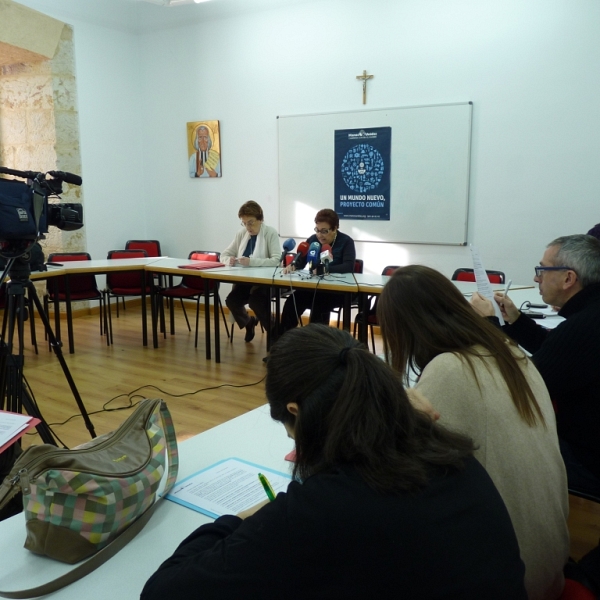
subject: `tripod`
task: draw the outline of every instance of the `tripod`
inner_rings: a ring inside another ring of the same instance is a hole
[[[5,397],[7,410],[14,412],[22,412],[24,408],[28,415],[39,418],[40,422],[36,427],[42,441],[58,446],[47,423],[42,416],[40,410],[24,385],[23,371],[24,357],[24,323],[27,317],[27,309],[25,301],[25,290],[30,301],[30,308],[36,307],[44,325],[52,349],[58,359],[91,437],[97,437],[94,428],[63,356],[60,343],[55,337],[46,314],[42,306],[30,277],[29,254],[9,260],[7,268],[10,279],[6,289],[7,300],[3,322],[0,350],[0,407],[2,407]],[[18,346],[18,354],[12,354],[15,328],[17,328]]]

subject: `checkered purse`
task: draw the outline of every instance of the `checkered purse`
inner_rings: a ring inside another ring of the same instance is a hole
[[[156,494],[166,469],[168,473],[164,494],[172,487],[177,477],[178,463],[177,445],[173,423],[165,402],[159,399],[148,399],[141,402],[136,409],[117,430],[74,449],[63,449],[47,444],[30,447],[21,455],[0,487],[0,508],[16,494],[22,491],[27,533],[25,547],[35,553],[72,564],[92,556],[90,560],[70,572],[71,575],[83,566],[82,572],[59,587],[78,579],[112,556],[141,530],[154,508]]]

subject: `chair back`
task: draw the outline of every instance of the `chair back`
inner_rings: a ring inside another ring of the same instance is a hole
[[[111,272],[107,273],[106,278],[107,287],[113,294],[120,295],[141,295],[142,292],[140,271],[122,271],[118,272]],[[124,250],[113,250],[108,252],[107,260],[120,259],[145,258],[148,256],[145,250],[141,249],[137,250],[129,249]],[[152,280],[152,274],[146,273],[146,293],[150,293],[150,288]]]
[[[73,274],[69,276],[69,288],[71,299],[83,299],[82,296],[86,296],[96,297],[100,295],[97,285],[95,274]],[[77,261],[86,261],[91,260],[91,255],[86,252],[59,252],[48,255],[48,261],[61,263]],[[56,291],[61,299],[66,297],[66,276],[59,276],[49,281],[48,290],[48,294],[53,301]]]
[[[473,269],[461,268],[455,271],[451,279],[457,281],[466,281],[473,282],[475,281],[475,277]],[[490,282],[496,284],[501,284],[505,282],[505,276],[504,272],[491,270],[486,270],[487,275]]]
[[[220,262],[220,252],[200,250],[195,250],[190,252],[188,258],[191,260]],[[196,277],[187,275],[182,277],[182,284],[186,287],[203,292],[205,283],[201,277]],[[210,281],[208,285],[209,289],[214,288],[214,282]]]
[[[384,276],[391,276],[394,272],[396,269],[400,268],[399,266],[395,265],[390,265],[388,266],[387,266],[383,269],[382,274]]]
[[[157,240],[129,240],[126,244],[126,249],[131,250],[145,250],[148,257],[157,257],[162,256],[160,245],[160,242]]]
[[[596,600],[596,594],[579,582],[571,579],[565,579],[565,585],[562,593],[558,600]]]
[[[354,273],[362,274],[363,273],[364,265],[364,261],[360,259],[355,259],[354,269]]]

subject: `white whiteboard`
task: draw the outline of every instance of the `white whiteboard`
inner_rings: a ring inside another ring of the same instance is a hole
[[[341,220],[340,229],[357,241],[417,243],[458,245],[467,243],[467,221],[469,189],[472,102],[450,104],[278,117],[279,203],[279,232],[282,237],[306,238],[313,232],[315,212],[323,208],[334,208],[334,131],[340,129],[352,129],[391,126],[392,130],[391,153],[390,221],[366,220]]]

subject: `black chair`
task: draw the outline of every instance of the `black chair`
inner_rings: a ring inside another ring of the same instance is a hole
[[[44,309],[47,315],[49,311],[49,301],[54,302],[59,308],[62,301],[66,306],[69,347],[69,352],[74,354],[74,343],[72,309],[71,302],[97,300],[99,304],[100,335],[106,334],[108,346],[110,342],[110,337],[107,330],[106,310],[104,294],[98,288],[94,274],[76,274],[54,277],[47,282],[47,294],[44,298]],[[87,261],[92,259],[88,252],[58,252],[49,255],[48,261],[62,263],[76,261]]]
[[[459,268],[452,275],[451,279],[457,281],[465,281],[474,282],[475,280],[474,270],[467,268]],[[485,270],[491,283],[497,284],[501,284],[505,282],[505,275],[502,271],[489,270]]]
[[[220,296],[217,294],[215,299],[215,283],[211,280],[206,280],[198,276],[184,275],[181,281],[178,285],[172,285],[172,276],[170,279],[170,286],[160,290],[159,295],[169,300],[170,318],[170,329],[172,336],[175,332],[173,304],[174,299],[180,299],[181,305],[189,332],[191,329],[183,300],[186,299],[196,299],[196,316],[195,347],[197,347],[199,322],[199,312],[200,300],[205,295],[206,285],[209,292],[209,297],[212,296],[214,301],[218,301],[221,313],[225,326],[228,338],[230,333]],[[188,259],[193,260],[199,260],[220,262],[220,252],[196,250],[189,253]]]
[[[377,296],[370,296],[367,301],[369,308],[366,321],[369,328],[372,348],[373,353],[375,353],[374,327],[379,325],[376,313],[377,305]],[[382,272],[382,276],[391,276],[395,270],[400,267],[396,265],[389,265],[384,268]],[[364,313],[359,312],[355,318],[353,334],[356,338],[357,328],[358,325],[364,317]]]

